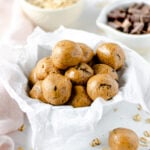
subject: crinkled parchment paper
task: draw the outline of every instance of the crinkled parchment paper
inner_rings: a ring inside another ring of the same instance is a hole
[[[95,50],[98,44],[104,42],[116,42],[101,36],[86,32],[78,30],[67,29],[62,27],[52,33],[47,33],[38,28],[31,34],[27,41],[27,45],[20,50],[20,54],[17,58],[17,62],[10,62],[4,60],[0,62],[0,79],[3,83],[10,96],[14,98],[17,102],[22,110],[26,113],[31,124],[32,132],[33,137],[32,138],[33,149],[36,150],[86,150],[91,149],[89,142],[90,138],[89,137],[93,132],[100,133],[95,129],[99,124],[103,124],[101,129],[99,125],[99,131],[106,130],[105,125],[101,122],[106,114],[107,115],[115,104],[118,106],[118,104],[128,112],[128,107],[120,102],[127,101],[131,103],[141,104],[146,111],[150,111],[150,66],[145,60],[132,50],[123,45],[118,43],[124,49],[126,57],[126,62],[124,68],[119,72],[120,80],[120,88],[119,92],[111,101],[105,102],[102,99],[98,98],[94,101],[90,107],[78,108],[75,109],[70,106],[53,106],[43,103],[38,100],[29,98],[27,93],[28,87],[28,75],[31,70],[35,65],[37,61],[43,57],[51,54],[51,51],[56,42],[63,39],[67,39],[72,40],[77,42],[81,42],[85,43],[91,47]],[[108,125],[108,119],[106,122],[106,128]],[[113,122],[113,117],[109,123]]]

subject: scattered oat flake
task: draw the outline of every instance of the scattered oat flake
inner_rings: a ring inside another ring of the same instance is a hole
[[[144,136],[149,137],[150,137],[150,131],[144,131]]]
[[[140,140],[140,142],[144,144],[148,144],[149,143],[148,139],[144,138],[146,137],[141,137]]]
[[[150,118],[147,118],[146,121],[146,123],[150,123]]]
[[[25,128],[24,123],[18,130],[18,131],[23,132]]]
[[[101,144],[101,140],[100,142],[99,138],[94,138],[96,139],[93,139],[90,145],[93,147],[94,147]]]
[[[18,147],[18,149],[16,150],[24,150],[23,147]]]
[[[141,121],[141,117],[140,114],[137,114],[133,116],[133,120],[139,122],[137,121]]]
[[[142,110],[142,106],[139,104],[137,107],[137,108],[140,112]]]
[[[118,111],[118,108],[114,108],[113,111],[116,112]]]

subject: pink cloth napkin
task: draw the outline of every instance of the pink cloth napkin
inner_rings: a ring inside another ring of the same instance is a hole
[[[15,0],[12,6],[12,12],[10,25],[8,30],[5,35],[3,39],[5,39],[5,42],[10,43],[21,44],[25,43],[27,37],[33,30],[35,26],[33,24],[25,15],[22,11],[20,5],[19,7],[19,3],[18,0]],[[4,1],[6,0],[2,0]]]
[[[10,137],[6,136],[0,136],[0,150],[14,150],[14,143],[12,139]]]
[[[19,6],[19,2],[17,0],[13,2],[12,0],[0,0],[0,6],[4,6],[5,7],[0,7],[0,12],[4,12],[2,13],[6,16],[0,16],[1,17],[3,17],[5,23],[3,26],[0,26],[1,28],[6,30],[5,25],[8,28],[7,31],[3,37],[3,43],[7,44],[8,45],[17,44],[21,44],[25,43],[27,37],[32,31],[34,27],[34,26],[26,17],[21,10]],[[17,130],[23,123],[24,114],[23,113],[20,109],[18,105],[8,94],[1,82],[0,83],[0,150],[14,150],[14,144],[13,139],[12,139],[8,136],[6,134]],[[9,55],[9,50],[5,49],[6,50],[2,49],[0,51],[0,55],[5,58],[5,55]],[[11,18],[11,20],[5,20],[4,18]],[[11,12],[12,9],[12,14]]]

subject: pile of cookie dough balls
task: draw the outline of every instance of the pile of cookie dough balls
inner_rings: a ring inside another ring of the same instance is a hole
[[[71,105],[74,107],[81,107],[88,106],[98,97],[100,97],[107,101],[111,99],[118,93],[119,90],[118,79],[119,81],[117,71],[123,67],[125,60],[125,56],[123,51],[121,47],[114,43],[105,43],[98,45],[95,55],[94,52],[89,46],[83,43],[77,43],[73,41],[67,40],[61,40],[55,44],[52,50],[52,55],[41,59],[32,70],[29,76],[29,82],[31,86],[31,90],[29,92],[29,96],[32,98],[41,100],[43,102],[48,103],[54,105],[64,105],[62,104]]]

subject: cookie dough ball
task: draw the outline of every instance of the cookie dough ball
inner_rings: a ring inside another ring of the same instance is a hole
[[[118,75],[116,71],[111,67],[105,64],[97,64],[93,66],[94,73],[97,74],[108,74],[114,79],[117,81],[118,81]]]
[[[36,73],[37,77],[39,80],[43,80],[49,73],[60,73],[59,69],[54,66],[52,61],[51,57],[45,57],[43,58],[37,63],[36,68]]]
[[[30,74],[29,75],[29,83],[31,83],[31,85],[34,85],[38,80],[36,72],[36,68],[33,68]]]
[[[109,137],[109,143],[111,150],[138,150],[138,148],[139,142],[138,137],[135,132],[129,129],[123,128],[118,128],[114,129],[114,130],[110,132]]]
[[[48,103],[52,104],[53,105],[61,105],[67,102],[69,99],[71,95],[72,85],[71,81],[66,77],[60,74],[56,74],[52,73],[50,74],[43,80],[42,85],[43,95],[47,102]]]
[[[68,68],[69,67],[77,65],[80,63],[83,55],[83,53],[79,45],[76,43],[72,41],[68,40],[61,40],[63,41],[59,41],[55,46],[52,51],[52,59],[55,66],[60,69],[64,70]]]
[[[87,45],[83,43],[76,43],[79,44],[80,48],[81,48],[83,53],[83,58],[82,56],[81,62],[86,63],[90,62],[92,59],[94,55],[94,51]]]
[[[123,50],[118,44],[112,43],[106,43],[99,45],[96,51],[98,58],[102,64],[103,63],[106,64],[110,66],[116,70],[120,69],[124,64],[125,62],[125,56]]]
[[[110,75],[106,74],[98,74],[96,75],[95,75],[88,80],[87,85],[87,92],[89,96],[92,100],[94,100],[98,97],[102,97],[103,99],[108,100],[110,99],[118,93],[118,84]]]
[[[65,76],[69,78],[73,83],[83,85],[84,83],[85,85],[88,80],[94,73],[93,69],[88,65],[84,63],[80,63],[80,64],[74,67],[69,68],[65,73]]]
[[[37,81],[32,88],[29,93],[29,96],[32,98],[38,99],[44,102],[46,102],[45,98],[43,96],[42,85],[42,81]]]
[[[91,100],[87,94],[85,89],[84,86],[76,85],[78,86],[74,86],[72,90],[72,95],[70,99],[69,104],[70,104],[74,107],[83,107],[91,105],[92,101]]]

